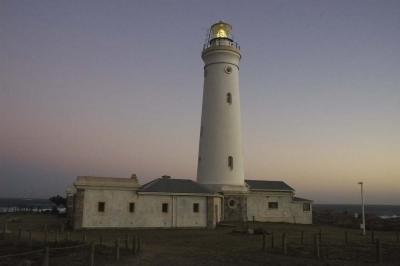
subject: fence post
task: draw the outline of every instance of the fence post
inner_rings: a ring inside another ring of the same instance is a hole
[[[302,244],[304,244],[304,231],[301,231],[300,242]]]
[[[125,248],[128,249],[129,249],[129,235],[126,235],[125,242]]]
[[[90,247],[89,262],[88,266],[94,266],[95,250],[95,246],[94,242],[91,242]]]
[[[274,247],[274,232],[271,232],[271,249],[275,248]]]
[[[345,242],[347,245],[348,241],[348,231],[345,231]]]
[[[286,233],[283,233],[282,236],[282,246],[283,254],[286,255],[287,255],[287,240]]]
[[[47,228],[44,232],[44,242],[47,243],[48,241],[48,233]]]
[[[42,262],[42,266],[49,266],[49,247],[45,247],[43,258]]]
[[[135,255],[137,251],[137,237],[135,234],[132,238],[132,254]]]
[[[18,240],[21,240],[22,238],[22,229],[20,228],[18,228]]]
[[[379,239],[376,239],[376,261],[377,263],[381,263],[382,261],[382,247],[381,243]]]
[[[86,242],[87,238],[86,236],[86,232],[84,230],[82,233],[82,241],[85,242]]]
[[[371,242],[374,243],[375,241],[375,233],[373,230],[371,233]]]
[[[265,251],[266,249],[266,235],[264,232],[262,235],[262,250]]]
[[[319,229],[318,238],[319,236],[319,243],[322,243],[322,229]]]
[[[3,228],[3,233],[5,241],[7,238],[7,230],[8,232],[7,226],[8,228],[7,223],[4,223]]]
[[[255,227],[255,216],[252,216],[252,224],[254,230]]]
[[[319,243],[320,237],[319,239],[319,234],[315,234],[314,237],[314,254],[318,259],[320,256],[320,241]]]
[[[32,246],[32,230],[29,230],[28,233],[28,237],[29,245]]]
[[[141,251],[143,246],[142,240],[139,236],[138,239],[138,252],[140,252]]]
[[[115,241],[115,260],[118,261],[120,257],[119,243],[119,239],[118,239],[116,240]]]

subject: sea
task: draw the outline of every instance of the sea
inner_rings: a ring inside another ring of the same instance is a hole
[[[396,218],[400,218],[400,205],[386,205],[367,204],[365,207],[365,213],[378,216],[383,219]],[[313,210],[318,212],[325,211],[331,211],[337,213],[342,213],[346,212],[350,214],[361,214],[361,204],[313,204]]]
[[[16,212],[21,209],[30,210],[33,212],[38,212],[51,211],[56,205],[48,199],[38,198],[0,198],[0,213],[11,212]],[[65,208],[58,208],[59,211],[65,211]]]
[[[33,211],[46,211],[51,210],[55,205],[50,200],[41,198],[0,198],[0,212],[13,212],[18,210],[22,208],[29,209],[33,209]],[[366,204],[365,207],[365,213],[375,215],[380,217],[384,219],[393,218],[400,218],[400,205],[378,205]],[[337,213],[342,213],[346,212],[350,214],[361,214],[361,208],[360,204],[313,204],[313,210],[318,212],[325,211],[331,211]],[[58,210],[63,211],[63,207]]]

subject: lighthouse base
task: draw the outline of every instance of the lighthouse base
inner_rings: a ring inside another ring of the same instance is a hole
[[[223,207],[224,212],[223,213],[223,220],[226,221],[247,221],[247,194],[237,194],[223,193],[224,194]]]

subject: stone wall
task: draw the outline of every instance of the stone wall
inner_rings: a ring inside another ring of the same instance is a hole
[[[74,229],[78,229],[82,227],[82,225],[84,217],[84,197],[85,193],[84,189],[78,189],[76,193],[74,194],[73,199],[73,227]]]
[[[226,221],[246,221],[247,217],[247,195],[237,194],[230,195],[225,193],[224,198],[224,203],[223,210],[224,208],[223,220]]]
[[[139,194],[135,191],[131,190],[101,189],[85,189],[84,197],[80,195],[75,197],[83,202],[82,215],[80,216],[76,214],[76,220],[80,217],[81,224],[77,223],[75,228],[92,228],[109,227],[132,228],[149,227],[158,228],[191,227],[207,227],[207,215],[208,205],[206,196],[188,195],[158,194]],[[98,207],[98,202],[105,202],[105,207],[104,212],[99,212]],[[168,203],[168,211],[163,213],[162,209],[162,203]],[[129,203],[134,203],[135,208],[133,212],[129,212]],[[194,210],[194,204],[198,204],[199,208],[197,213]]]
[[[289,223],[312,224],[312,209],[309,211],[303,211],[303,202],[299,202],[293,201],[293,192],[250,192],[248,196],[247,203],[247,212],[248,220],[252,220],[254,215],[255,221],[268,222],[285,222]],[[268,203],[271,202],[278,202],[278,209],[270,209]]]

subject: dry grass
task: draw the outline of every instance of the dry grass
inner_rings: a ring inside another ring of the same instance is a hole
[[[129,255],[127,251],[122,251],[122,260],[117,263],[113,261],[113,248],[97,249],[96,260],[96,265],[205,265],[280,265],[284,266],[295,265],[375,265],[375,245],[371,240],[371,236],[361,236],[359,230],[346,229],[328,226],[300,225],[269,223],[255,223],[255,227],[264,229],[274,235],[274,248],[271,247],[271,236],[267,235],[267,249],[262,251],[262,236],[237,233],[232,233],[232,227],[221,227],[215,230],[195,229],[110,229],[82,230],[71,232],[71,239],[80,241],[85,233],[87,241],[99,242],[101,237],[105,245],[113,246],[116,239],[120,239],[122,248],[124,246],[126,237],[139,236],[143,241],[143,251],[135,256]],[[9,223],[8,228],[15,232],[20,228],[36,230],[32,237],[39,241],[43,241],[43,233],[39,231],[47,224],[50,240],[54,239],[56,230],[64,220],[54,216],[40,215],[19,215],[14,223]],[[384,253],[384,265],[399,265],[400,255],[400,245],[397,241],[395,232],[375,232],[375,238],[381,239]],[[87,257],[87,250],[82,249],[77,255],[63,254],[54,258],[51,265],[83,265]],[[321,229],[321,259],[314,258],[314,237]],[[287,235],[288,255],[284,256],[282,252],[282,233]],[[0,225],[12,217],[0,216]],[[348,231],[348,243],[345,243],[345,231]],[[301,245],[301,234],[304,230],[304,241]],[[65,238],[65,231],[59,238]]]

